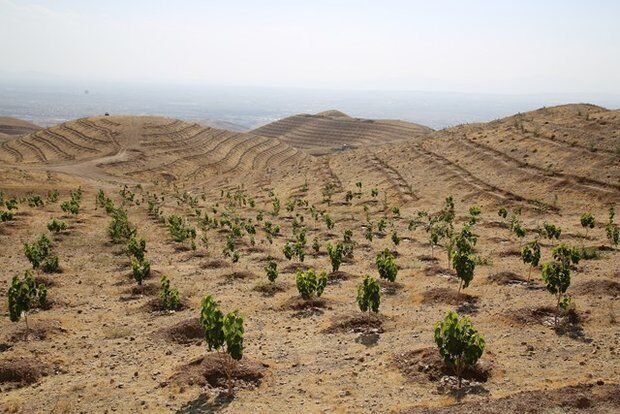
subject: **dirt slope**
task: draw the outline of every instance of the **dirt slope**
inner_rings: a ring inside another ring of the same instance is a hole
[[[11,135],[19,135],[28,133],[36,131],[42,128],[41,127],[30,122],[16,118],[3,116],[0,116],[0,133]]]
[[[297,115],[280,120],[253,130],[255,134],[279,139],[284,142],[312,154],[319,155],[355,148],[407,140],[421,141],[432,132],[430,128],[415,124],[392,120],[375,120],[352,118],[341,112],[332,110],[313,115],[305,114]]]

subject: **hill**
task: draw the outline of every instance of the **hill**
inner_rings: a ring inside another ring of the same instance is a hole
[[[2,116],[0,116],[0,134],[15,135],[26,134],[40,129],[42,128],[30,122],[22,120],[17,118]]]
[[[84,118],[25,135],[0,137],[0,246],[0,296],[7,297],[14,276],[34,272],[35,283],[46,286],[45,301],[13,323],[6,300],[0,300],[0,412],[230,412],[561,413],[594,414],[620,412],[617,354],[620,250],[612,237],[619,220],[609,216],[610,204],[619,202],[618,112],[582,104],[541,109],[489,122],[434,131],[403,122],[358,120],[336,111],[288,118],[261,131],[240,133],[162,117],[121,116]],[[461,388],[452,366],[444,362],[435,343],[435,324],[451,311],[467,317],[486,342],[480,360],[464,370]],[[207,294],[212,296],[224,314],[237,310],[243,317],[243,358],[238,362],[207,348],[200,312]],[[565,309],[547,285],[560,277],[571,302]],[[361,311],[356,299],[380,294],[378,313]],[[358,296],[367,274],[377,279],[378,287],[369,295]],[[524,263],[522,248],[540,249],[540,263]],[[326,278],[303,284],[306,268]],[[50,242],[37,250],[32,243],[44,234]],[[588,211],[595,221],[584,228],[580,218]],[[226,396],[228,371],[235,397]],[[557,239],[542,228],[558,226]],[[179,306],[166,310],[174,298],[178,289]],[[54,226],[54,218],[67,224],[64,230]],[[44,253],[49,255],[43,265],[34,263]],[[127,243],[132,234],[146,243]],[[542,274],[561,269],[545,282]],[[325,287],[307,298],[311,287]]]
[[[331,110],[314,115],[304,114],[292,116],[260,127],[251,132],[257,135],[275,138],[314,155],[321,155],[349,149],[406,140],[422,140],[431,134],[432,129],[419,125],[401,121],[387,120],[375,120],[352,118],[341,112]]]

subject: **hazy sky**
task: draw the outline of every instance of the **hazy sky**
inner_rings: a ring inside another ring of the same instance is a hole
[[[0,76],[42,74],[90,80],[135,81],[221,85],[274,86],[319,88],[386,89],[511,93],[588,92],[620,94],[620,0],[495,1],[412,1],[381,0],[325,1],[267,0],[263,1],[149,0],[0,0]]]

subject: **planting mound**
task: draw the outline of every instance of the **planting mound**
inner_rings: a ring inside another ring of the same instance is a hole
[[[9,384],[15,386],[22,386],[34,383],[43,376],[50,375],[53,371],[53,367],[37,358],[27,357],[18,358],[4,359],[0,360],[0,384]]]
[[[341,315],[333,318],[329,327],[323,331],[326,333],[347,333],[351,332],[358,333],[380,333],[384,332],[384,325],[386,318],[384,315],[371,313],[357,313],[353,315]]]
[[[172,326],[156,332],[154,336],[172,342],[183,344],[197,344],[203,341],[204,337],[204,331],[200,323],[199,318],[194,318],[182,321]]]
[[[229,358],[227,354],[213,352],[197,359],[179,368],[175,374],[170,378],[170,382],[202,387],[207,386],[222,388],[226,387],[227,376],[224,368],[225,364]],[[233,360],[232,378],[236,387],[245,387],[258,385],[264,376],[268,365],[260,363],[248,358],[244,358],[239,361]]]

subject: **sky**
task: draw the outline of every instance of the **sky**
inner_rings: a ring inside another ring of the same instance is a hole
[[[210,0],[112,0],[96,1],[70,0],[0,0],[0,77],[46,77],[117,82],[343,89],[356,90],[402,90],[524,94],[549,93],[587,93],[620,94],[620,1],[527,0],[409,1],[385,0],[380,1]]]

